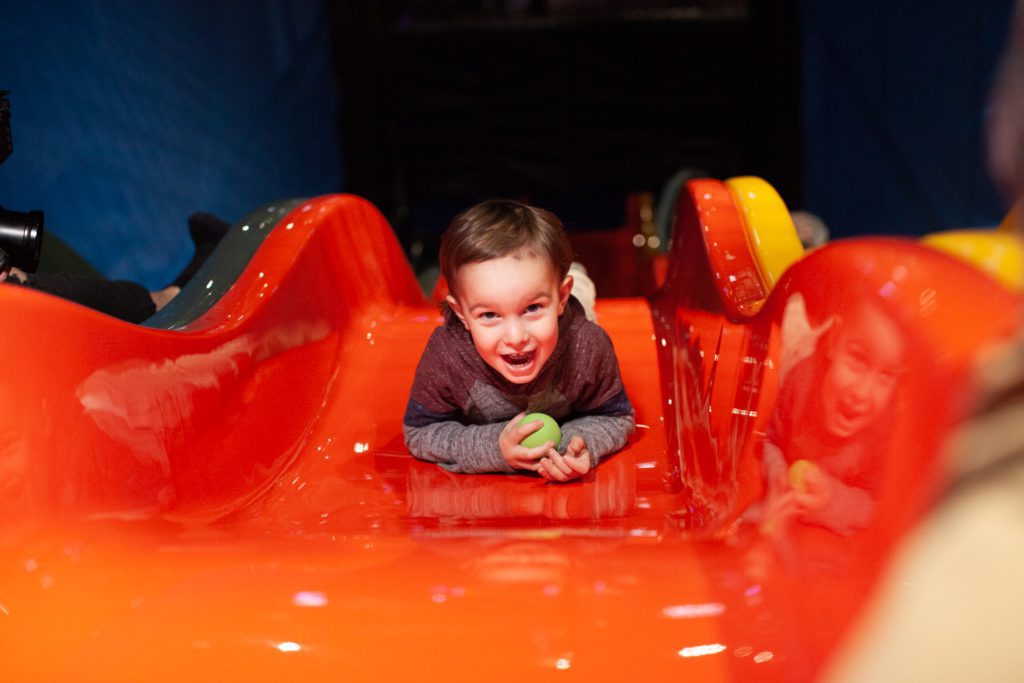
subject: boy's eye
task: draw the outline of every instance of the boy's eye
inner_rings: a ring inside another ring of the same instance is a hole
[[[535,313],[541,311],[543,307],[540,303],[535,303],[526,307],[525,312],[528,313]]]
[[[483,320],[493,320],[498,317],[496,313],[490,311],[486,311],[479,314],[479,318]]]
[[[898,381],[902,373],[901,369],[887,368],[880,373],[883,378],[890,382],[894,384]]]
[[[844,353],[849,362],[855,363],[859,365],[866,365],[870,359],[868,351],[862,346],[856,343],[852,343],[845,346]]]
[[[862,372],[867,368],[867,363],[864,356],[851,350],[847,350],[839,359],[846,368],[853,372]]]

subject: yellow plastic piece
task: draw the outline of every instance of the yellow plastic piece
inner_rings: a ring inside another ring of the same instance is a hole
[[[1024,245],[1017,234],[1000,230],[982,230],[974,229],[939,232],[922,237],[923,243],[958,257],[987,272],[1008,287],[1016,291],[1024,291]]]
[[[766,288],[770,290],[789,266],[803,256],[804,251],[787,207],[773,187],[764,179],[753,176],[739,176],[725,181],[744,223],[750,245]]]

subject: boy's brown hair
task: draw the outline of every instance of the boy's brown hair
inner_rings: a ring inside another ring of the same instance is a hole
[[[521,251],[549,259],[561,281],[566,275],[572,262],[572,250],[561,222],[553,213],[512,200],[502,199],[490,199],[463,211],[455,217],[442,237],[439,257],[441,273],[446,278],[450,292],[456,297],[458,269],[465,265],[503,257]]]

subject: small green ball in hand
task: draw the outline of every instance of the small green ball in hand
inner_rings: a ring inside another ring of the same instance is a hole
[[[788,472],[788,479],[791,486],[800,493],[807,493],[807,476],[810,472],[812,477],[816,475],[817,465],[805,459],[800,459],[793,462],[790,466]]]
[[[544,423],[540,429],[527,436],[521,441],[521,445],[527,448],[534,448],[542,445],[549,440],[557,447],[561,440],[561,432],[559,426],[555,420],[546,414],[540,413],[530,413],[523,417],[519,424],[522,425],[540,420]]]

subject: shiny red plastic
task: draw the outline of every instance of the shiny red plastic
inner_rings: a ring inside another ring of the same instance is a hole
[[[938,448],[968,404],[967,368],[982,347],[1005,336],[1019,321],[1018,299],[992,280],[945,255],[911,242],[878,239],[836,244],[810,254],[791,268],[766,300],[756,282],[728,287],[729,273],[746,279],[752,262],[724,197],[711,213],[699,182],[684,189],[666,286],[654,297],[599,300],[599,322],[613,338],[638,425],[628,445],[580,482],[555,486],[532,476],[454,475],[410,457],[402,442],[401,420],[418,355],[440,315],[424,298],[388,225],[373,207],[353,196],[327,196],[302,204],[280,222],[223,300],[182,331],[135,327],[36,292],[0,286],[0,306],[9,324],[0,344],[4,440],[0,455],[0,679],[7,681],[548,680],[805,680],[818,672],[861,606],[892,543],[922,510],[942,476]],[[816,321],[844,313],[854,300],[878,297],[898,315],[911,355],[896,391],[899,419],[887,457],[876,522],[851,538],[799,523],[781,535],[743,518],[763,492],[759,453],[779,385],[781,320],[795,292]]]

